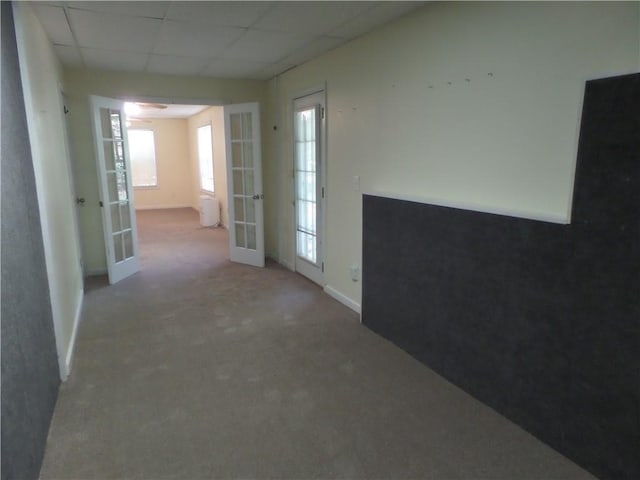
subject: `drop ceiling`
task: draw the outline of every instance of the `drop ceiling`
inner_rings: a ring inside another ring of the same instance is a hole
[[[101,2],[34,2],[34,9],[64,66],[118,71],[233,78],[267,79],[303,63],[370,31],[421,6],[424,2],[399,1],[383,2],[368,1],[278,2],[227,1],[169,2],[156,1],[126,2],[121,1]]]

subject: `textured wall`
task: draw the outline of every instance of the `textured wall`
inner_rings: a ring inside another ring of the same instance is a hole
[[[2,336],[2,394],[2,479],[29,479],[38,477],[49,426],[58,391],[59,377],[39,214],[19,70],[11,2],[1,2],[2,57],[1,100],[1,167],[2,171],[1,190],[1,228]]]
[[[612,479],[640,479],[640,296],[640,214],[640,74],[587,82],[583,111],[571,225],[563,225],[369,196],[364,197],[363,323],[596,475]]]

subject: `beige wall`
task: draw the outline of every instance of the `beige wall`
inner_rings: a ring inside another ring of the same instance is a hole
[[[83,283],[74,199],[70,174],[70,162],[66,139],[65,123],[60,93],[62,86],[62,69],[46,35],[28,3],[14,3],[16,33],[25,102],[41,222],[52,312],[61,377],[65,379],[69,371],[73,350],[73,341],[79,319],[83,293]]]
[[[189,118],[188,125],[189,156],[192,174],[191,178],[192,192],[191,200],[193,208],[199,209],[199,196],[210,193],[201,191],[200,186],[197,135],[197,129],[202,126],[210,124],[212,128],[212,135],[214,174],[214,197],[218,199],[220,207],[220,219],[223,226],[228,227],[227,177],[224,120],[224,111],[222,107],[210,107],[202,112]]]
[[[172,208],[192,206],[192,191],[193,191],[191,166],[189,161],[188,124],[187,119],[151,119],[144,122],[133,122],[129,129],[145,129],[154,131],[157,176],[158,182],[158,187],[142,187],[134,189],[135,203],[135,209]]]
[[[202,77],[182,77],[176,76],[109,72],[68,68],[64,70],[65,83],[68,90],[71,111],[69,115],[69,119],[72,153],[78,195],[86,198],[86,204],[80,211],[80,227],[86,270],[89,274],[107,271],[102,222],[99,204],[98,182],[90,118],[88,95],[97,95],[114,98],[129,99],[148,97],[171,99],[176,103],[194,103],[185,99],[196,99],[198,103],[207,104],[237,103],[254,101],[263,102],[266,89],[265,81],[218,79]]]
[[[269,95],[276,99],[266,118],[277,118],[278,132],[270,131],[272,145],[265,173],[267,184],[279,191],[279,198],[267,196],[266,202],[277,202],[278,257],[290,266],[294,259],[291,100],[296,93],[327,81],[328,163],[325,279],[329,286],[355,304],[360,304],[361,284],[350,279],[349,266],[362,263],[362,193],[353,190],[353,177],[359,175],[363,192],[384,192],[389,195],[560,222],[569,221],[581,107],[585,80],[636,71],[638,67],[639,23],[637,3],[434,3],[270,81]]]

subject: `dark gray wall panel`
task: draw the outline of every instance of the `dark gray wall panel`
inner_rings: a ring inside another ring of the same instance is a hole
[[[640,479],[640,74],[587,82],[585,95],[571,225],[561,225],[370,196],[363,197],[363,324],[390,340],[444,376],[601,478]]]
[[[18,61],[11,3],[1,2],[2,65],[1,94],[1,241],[1,275],[2,289],[1,312],[2,321],[1,332],[1,389],[1,421],[2,479],[38,479],[46,439],[59,387],[59,375],[40,222]]]

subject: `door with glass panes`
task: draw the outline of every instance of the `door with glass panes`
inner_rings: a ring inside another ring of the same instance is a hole
[[[232,261],[260,267],[264,267],[264,233],[261,158],[261,141],[259,115],[259,105],[254,103],[228,105],[224,107],[227,172],[227,181],[229,224],[230,257]]]
[[[91,101],[96,159],[99,178],[100,204],[102,216],[109,281],[112,285],[140,270],[135,213],[133,201],[127,130],[124,109],[124,102],[114,99],[92,96]]]
[[[324,285],[323,215],[325,198],[324,175],[325,164],[324,157],[325,133],[325,98],[324,91],[294,99],[294,169],[295,191],[295,241],[296,247],[295,270],[320,285]]]

